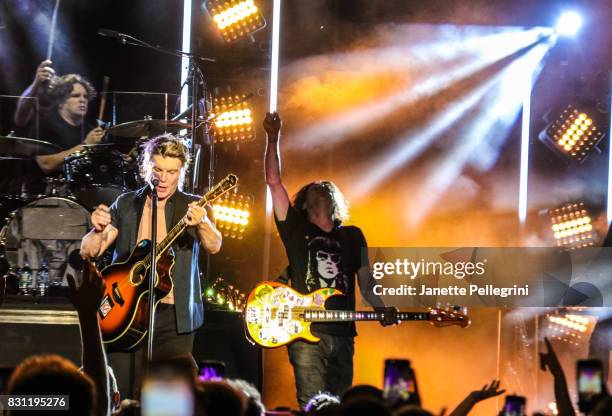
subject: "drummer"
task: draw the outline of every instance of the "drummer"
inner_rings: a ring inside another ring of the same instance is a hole
[[[82,149],[84,144],[96,144],[100,142],[105,134],[103,129],[92,125],[85,120],[89,102],[95,97],[95,90],[89,81],[77,74],[69,74],[61,76],[56,76],[49,60],[42,62],[39,66],[33,83],[23,92],[22,97],[19,101],[15,115],[15,122],[17,126],[23,126],[31,123],[33,114],[32,101],[24,98],[37,96],[44,97],[45,107],[39,125],[39,133],[37,138],[48,141],[57,145],[63,150],[59,153],[37,157],[36,161],[43,172],[48,173],[56,172],[61,170],[65,157]]]

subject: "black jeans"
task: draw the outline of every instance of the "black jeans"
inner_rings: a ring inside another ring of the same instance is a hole
[[[336,395],[340,395],[352,385],[353,371],[354,337],[341,337],[324,334],[317,334],[321,339],[320,343],[314,344],[302,341],[296,341],[288,346],[289,358],[294,370],[298,402],[301,408],[304,408],[308,401],[316,394],[323,391]]]
[[[177,334],[175,310],[174,305],[159,303],[156,308],[153,350],[153,359],[183,355],[191,355],[195,336],[195,332],[187,334]],[[114,371],[122,398],[137,398],[140,387],[143,367],[145,365],[147,338],[145,338],[135,350],[127,352],[112,352],[108,353],[109,363]]]

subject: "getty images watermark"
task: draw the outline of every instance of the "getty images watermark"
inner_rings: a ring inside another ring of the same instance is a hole
[[[562,252],[555,248],[374,248],[363,251],[362,256],[367,256],[374,283],[368,290],[382,297],[386,304],[399,307],[408,306],[429,306],[439,303],[461,304],[467,306],[539,307],[562,306],[612,306],[612,249],[588,248],[579,252]]]

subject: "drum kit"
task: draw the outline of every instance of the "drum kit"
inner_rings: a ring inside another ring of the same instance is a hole
[[[91,227],[90,212],[99,204],[109,205],[121,194],[143,186],[138,166],[140,144],[148,138],[167,132],[177,132],[181,130],[191,128],[190,124],[174,121],[146,119],[119,124],[106,129],[107,136],[113,138],[115,142],[83,146],[83,149],[70,155],[64,159],[63,171],[59,174],[45,177],[36,164],[36,157],[61,152],[60,148],[47,141],[16,137],[0,137],[0,167],[4,172],[0,180],[0,218],[7,216],[0,229],[0,275],[7,276],[7,292],[26,295],[43,296],[50,291],[63,291],[67,285],[66,275],[75,273],[70,264],[70,256],[77,256],[81,240]],[[125,149],[132,149],[125,153],[121,152]]]

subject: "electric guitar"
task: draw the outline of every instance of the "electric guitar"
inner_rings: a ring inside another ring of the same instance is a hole
[[[139,344],[145,337],[148,331],[149,291],[149,270],[152,263],[150,253],[150,240],[142,240],[136,247],[126,261],[112,264],[104,269],[101,273],[107,286],[98,310],[98,317],[104,343],[116,349],[123,350],[128,350]],[[188,227],[182,218],[167,234],[163,241],[157,244],[157,269],[155,285],[155,308],[161,299],[168,295],[172,288],[171,270],[174,263],[174,256],[168,250],[172,244]],[[206,193],[196,204],[202,206],[213,201],[236,186],[238,179],[236,175],[230,174]]]
[[[320,339],[313,334],[310,329],[311,323],[317,322],[380,321],[384,316],[384,312],[366,311],[354,311],[326,310],[324,306],[326,300],[332,296],[343,295],[339,290],[332,288],[323,288],[306,295],[302,295],[293,289],[281,283],[268,281],[258,284],[252,291],[247,299],[244,317],[248,334],[252,341],[263,347],[270,348],[280,347],[299,339],[317,343]],[[397,312],[397,320],[402,321],[427,321],[437,327],[456,325],[465,328],[471,323],[464,310],[461,314],[457,308],[450,309],[430,308],[428,312]]]

